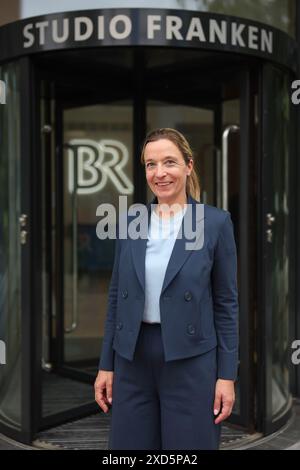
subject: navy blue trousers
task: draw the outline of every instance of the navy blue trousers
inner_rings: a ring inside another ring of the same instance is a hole
[[[188,358],[165,362],[160,324],[151,324],[142,323],[137,343],[133,361],[129,361],[115,352],[113,388],[113,398],[111,410],[111,424],[108,447],[111,451],[119,449],[142,450],[200,450],[204,449],[215,450],[219,448],[221,426],[214,423],[213,409],[215,388],[217,377],[216,347],[204,354]]]

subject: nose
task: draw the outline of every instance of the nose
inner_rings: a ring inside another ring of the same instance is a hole
[[[156,170],[156,176],[159,177],[164,176],[166,172],[166,170],[164,166],[164,165],[159,163],[158,165],[157,163]]]

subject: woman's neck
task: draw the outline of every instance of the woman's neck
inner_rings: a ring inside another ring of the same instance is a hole
[[[154,210],[157,215],[163,218],[168,218],[174,215],[179,212],[184,210],[187,204],[187,199],[184,201],[178,201],[171,203],[163,202],[161,201],[157,203]]]

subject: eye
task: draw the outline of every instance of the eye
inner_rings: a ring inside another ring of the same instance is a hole
[[[146,168],[153,168],[154,164],[155,163],[149,162],[146,164]]]
[[[165,162],[168,167],[173,166],[175,166],[176,162],[172,160],[168,160]]]

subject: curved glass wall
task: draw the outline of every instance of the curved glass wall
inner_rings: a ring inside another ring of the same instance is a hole
[[[21,318],[20,295],[20,251],[18,217],[20,213],[20,96],[19,85],[20,81],[18,64],[10,64],[0,67],[0,79],[6,83],[6,104],[0,104],[0,336],[2,354],[0,368],[0,421],[8,426],[19,429],[21,425]]]
[[[237,16],[271,25],[287,33],[292,36],[295,36],[296,22],[296,0],[191,0],[117,0],[75,0],[65,0],[40,2],[40,0],[20,0],[20,17],[22,18],[64,11],[73,11],[85,9],[112,8],[158,8],[201,11]]]
[[[273,262],[272,277],[272,303],[273,307],[272,324],[272,381],[271,385],[272,395],[272,416],[277,417],[286,405],[289,398],[289,363],[287,359],[289,354],[289,304],[290,300],[289,289],[289,195],[289,160],[290,146],[289,142],[290,114],[289,77],[280,70],[273,69],[273,78],[271,82],[272,90],[276,99],[273,103],[273,120],[274,130],[272,146],[272,172],[271,176],[274,190],[272,204],[276,225],[273,230],[272,257]]]
[[[289,339],[290,307],[293,303],[291,284],[291,220],[292,214],[290,204],[291,188],[289,183],[290,175],[290,164],[292,148],[290,143],[291,133],[290,77],[286,72],[266,64],[264,71],[264,115],[263,150],[265,158],[265,185],[267,216],[267,234],[265,251],[266,267],[265,295],[266,307],[266,345],[266,414],[269,426],[275,425],[290,404],[290,343]]]

